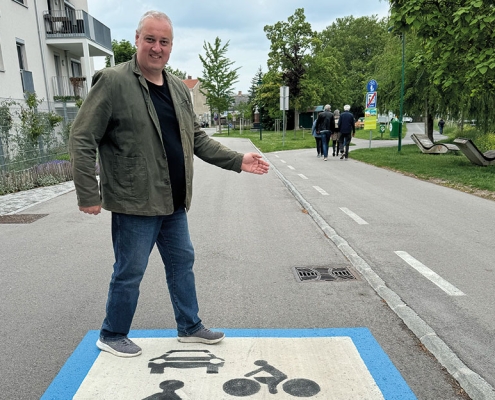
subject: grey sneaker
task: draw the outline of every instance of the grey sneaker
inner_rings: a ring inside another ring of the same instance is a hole
[[[133,342],[128,338],[124,337],[114,340],[105,339],[100,337],[96,343],[96,345],[100,350],[108,352],[116,356],[123,357],[133,357],[138,356],[142,353],[142,349]]]
[[[201,328],[201,329],[194,333],[190,335],[186,335],[182,333],[178,333],[178,341],[184,343],[194,343],[213,344],[217,343],[224,339],[225,336],[223,332],[214,332],[204,327]]]

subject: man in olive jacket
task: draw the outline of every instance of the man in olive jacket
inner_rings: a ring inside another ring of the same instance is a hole
[[[151,250],[156,244],[165,265],[167,283],[176,321],[179,342],[212,344],[224,339],[224,333],[211,331],[203,326],[199,317],[193,271],[194,251],[190,240],[186,212],[191,205],[194,155],[221,168],[238,172],[244,171],[259,174],[268,173],[269,166],[258,153],[241,154],[227,148],[211,138],[200,128],[193,109],[189,92],[184,83],[175,76],[163,71],[172,51],[173,37],[172,23],[166,14],[156,11],[149,11],[143,15],[136,31],[135,42],[137,50],[131,61],[97,72],[93,78],[92,87],[73,124],[69,144],[79,209],[85,213],[98,215],[102,208],[112,212],[112,236],[115,258],[114,269],[109,287],[106,312],[97,346],[102,350],[121,357],[132,357],[141,354],[141,348],[127,337],[137,305],[140,283],[145,271]],[[96,151],[99,155],[100,179],[99,185],[95,175]]]

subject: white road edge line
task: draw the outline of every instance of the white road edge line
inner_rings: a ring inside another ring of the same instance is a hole
[[[450,296],[465,296],[465,294],[426,266],[406,252],[402,251],[395,251],[395,253],[413,268],[426,278],[436,285]]]
[[[369,224],[366,221],[353,212],[347,208],[343,207],[340,207],[341,210],[356,222],[361,225]]]

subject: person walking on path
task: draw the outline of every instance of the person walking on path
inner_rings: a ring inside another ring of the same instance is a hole
[[[127,337],[138,302],[139,287],[147,266],[150,253],[156,244],[164,264],[167,284],[177,326],[179,342],[213,344],[223,339],[225,334],[207,329],[199,317],[193,268],[194,251],[190,238],[186,212],[191,204],[194,156],[219,167],[239,173],[243,171],[261,175],[268,172],[269,164],[257,153],[242,154],[231,150],[212,139],[201,129],[195,115],[188,89],[180,79],[164,70],[171,54],[173,43],[173,25],[167,14],[156,11],[147,11],[140,20],[135,35],[136,53],[130,61],[97,72],[93,78],[92,87],[73,124],[69,144],[79,210],[87,214],[98,215],[103,207],[112,213],[111,229],[115,260],[107,298],[106,313],[97,343],[97,347],[114,355],[124,357],[138,356],[143,350]],[[96,154],[99,153],[100,177],[99,186],[95,174]]]
[[[340,118],[340,112],[337,108],[334,112],[335,128],[335,129],[331,136],[332,144],[332,156],[338,155],[339,151],[339,133],[338,122]]]
[[[353,114],[349,112],[350,108],[350,105],[344,105],[344,112],[340,116],[338,126],[340,133],[339,143],[340,147],[341,155],[340,159],[348,159],[349,147],[352,138],[355,134],[355,122]]]
[[[441,134],[443,134],[443,130],[445,123],[445,122],[442,117],[438,122],[439,132]]]
[[[335,122],[333,113],[331,113],[331,106],[327,104],[324,107],[324,111],[318,115],[317,124],[317,132],[321,135],[323,151],[324,161],[327,161],[328,157],[328,150],[330,135],[334,132],[335,128]]]
[[[321,135],[316,131],[317,121],[318,120],[314,120],[312,127],[312,135],[315,139],[316,143],[317,157],[320,158],[323,153],[322,142]]]

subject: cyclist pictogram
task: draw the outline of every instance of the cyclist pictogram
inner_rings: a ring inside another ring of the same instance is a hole
[[[269,393],[274,394],[278,393],[277,387],[281,382],[285,381],[282,386],[283,390],[290,395],[297,397],[311,397],[320,392],[320,386],[315,382],[311,380],[301,378],[297,378],[286,380],[288,376],[264,360],[258,360],[253,363],[261,367],[244,375],[245,378],[240,378],[232,379],[224,383],[223,388],[224,392],[232,396],[241,397],[250,396],[259,392],[262,389],[260,383],[268,385]],[[272,376],[257,376],[253,377],[254,381],[247,378],[262,372],[270,374]]]

